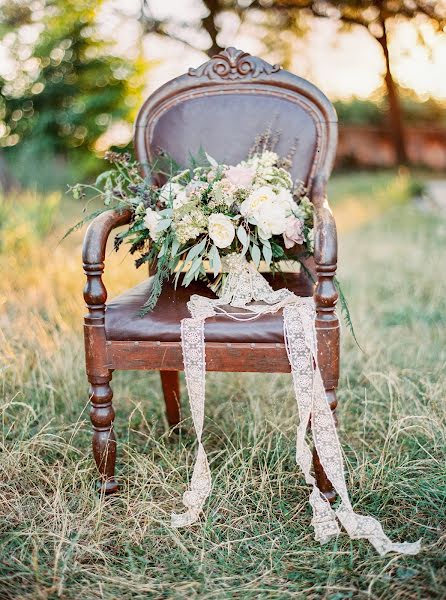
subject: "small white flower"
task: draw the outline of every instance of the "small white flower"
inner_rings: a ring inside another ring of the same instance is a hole
[[[292,214],[297,208],[297,204],[294,200],[292,195],[290,191],[286,189],[282,188],[277,194],[277,201],[281,204],[288,215]]]
[[[183,186],[177,183],[167,182],[161,189],[159,197],[162,200],[166,203],[171,204],[174,200],[178,193],[183,190]]]
[[[227,178],[222,178],[222,179],[214,183],[212,191],[212,196],[217,206],[223,204],[229,206],[233,203],[234,199],[234,193],[236,188]]]
[[[209,222],[208,226],[209,236],[216,246],[220,248],[226,248],[231,244],[235,236],[235,228],[230,218],[222,214],[211,214],[209,218]]]
[[[174,199],[173,200],[173,207],[174,209],[178,209],[190,201],[190,199],[187,194],[186,190],[182,189],[176,194],[176,195]]]
[[[155,242],[159,234],[158,227],[159,221],[163,219],[157,212],[150,208],[147,208],[145,216],[143,220],[146,226],[149,231],[150,236]]]

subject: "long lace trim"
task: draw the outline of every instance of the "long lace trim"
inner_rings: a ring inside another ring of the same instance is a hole
[[[413,543],[394,543],[385,535],[379,521],[369,516],[361,516],[353,511],[346,487],[342,454],[333,416],[327,400],[321,375],[317,362],[317,342],[315,324],[315,306],[312,298],[302,298],[285,289],[274,291],[258,271],[238,255],[232,255],[228,261],[228,275],[221,298],[213,299],[193,295],[187,305],[192,316],[181,321],[181,339],[186,381],[193,420],[198,442],[198,450],[189,490],[183,494],[183,503],[187,510],[181,514],[172,514],[172,526],[179,527],[190,525],[197,521],[211,490],[211,477],[208,461],[202,442],[205,399],[205,355],[204,322],[206,318],[223,313],[234,319],[256,318],[263,314],[283,309],[285,346],[290,364],[299,416],[296,445],[296,459],[304,475],[306,482],[313,487],[309,499],[313,512],[312,522],[316,540],[323,544],[340,533],[338,520],[352,539],[368,539],[381,556],[391,551],[414,555],[420,551],[420,541]],[[309,424],[321,465],[341,500],[340,506],[336,509],[323,497],[311,472],[312,454],[305,435]],[[236,315],[224,309],[229,305],[243,309],[248,312]]]

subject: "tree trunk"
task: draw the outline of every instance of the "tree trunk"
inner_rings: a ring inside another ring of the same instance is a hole
[[[219,31],[216,25],[216,17],[221,13],[223,9],[220,5],[219,0],[204,0],[204,3],[209,12],[207,16],[202,19],[202,26],[211,38],[211,45],[206,52],[210,58],[224,49],[217,43],[217,36]]]
[[[392,74],[388,46],[388,39],[385,19],[381,18],[382,31],[382,35],[376,38],[380,44],[384,54],[386,67],[385,82],[387,91],[389,123],[393,138],[396,157],[398,164],[407,164],[408,160],[406,151],[404,126],[399,94],[394,80]]]
[[[14,190],[19,189],[19,184],[11,173],[6,161],[2,155],[0,155],[0,192],[8,193]]]

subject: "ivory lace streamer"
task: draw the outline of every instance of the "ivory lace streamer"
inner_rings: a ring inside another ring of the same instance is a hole
[[[394,543],[385,534],[379,522],[370,516],[361,516],[353,511],[346,487],[342,454],[333,416],[327,400],[321,375],[317,362],[317,348],[315,322],[315,307],[313,298],[296,296],[286,288],[274,291],[262,275],[242,257],[234,254],[227,257],[228,274],[221,297],[213,299],[192,295],[187,307],[193,317],[183,319],[181,323],[181,338],[186,382],[194,425],[198,441],[198,450],[189,489],[183,494],[183,503],[187,510],[181,514],[172,514],[172,526],[179,527],[190,525],[197,521],[211,490],[211,476],[208,462],[202,441],[205,400],[205,354],[204,323],[206,318],[223,313],[237,320],[256,318],[263,314],[277,311],[283,308],[284,338],[291,369],[299,417],[299,424],[297,429],[296,460],[303,472],[306,482],[313,487],[309,499],[313,512],[312,522],[316,540],[323,544],[340,533],[339,522],[352,539],[366,538],[373,545],[379,554],[383,555],[391,551],[414,555],[420,551],[420,541],[413,543]],[[310,424],[314,444],[325,472],[339,496],[341,505],[334,510],[322,495],[311,472],[312,452],[306,440],[306,432]],[[243,309],[242,313],[227,312],[227,306]]]

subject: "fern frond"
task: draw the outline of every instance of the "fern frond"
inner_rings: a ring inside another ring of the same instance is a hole
[[[356,344],[361,351],[366,354],[360,345],[356,336],[350,312],[346,298],[344,294],[339,280],[335,276],[334,280],[335,286],[338,292],[342,315],[343,315],[345,323],[351,334]]]
[[[59,245],[63,241],[70,235],[81,228],[87,223],[94,219],[96,217],[110,209],[108,207],[104,207],[104,208],[93,212],[89,214],[83,219],[77,223],[69,229],[65,233],[58,243]]]

